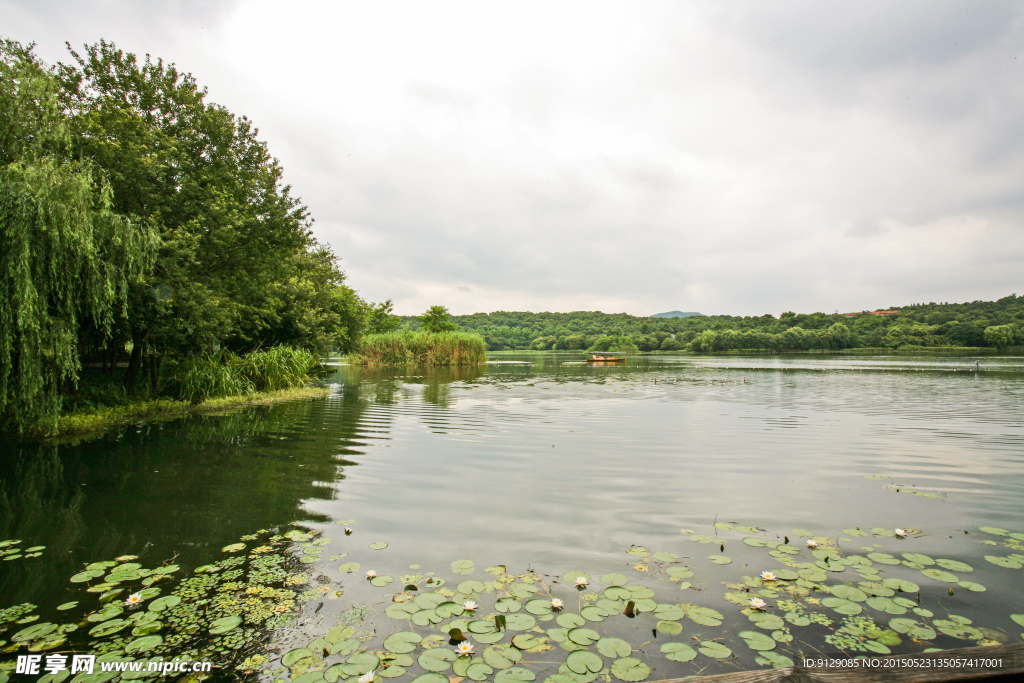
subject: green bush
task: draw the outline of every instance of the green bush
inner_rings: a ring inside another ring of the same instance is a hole
[[[319,363],[318,357],[307,350],[281,346],[264,351],[255,351],[241,357],[226,351],[210,356],[184,361],[174,370],[171,380],[171,394],[182,400],[196,403],[213,398],[247,395],[259,391],[271,391],[304,386]]]

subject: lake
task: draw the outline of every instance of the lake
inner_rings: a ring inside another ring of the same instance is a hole
[[[129,554],[149,568],[171,559],[185,574],[226,557],[222,549],[259,530],[313,530],[319,546],[303,535],[302,564],[330,599],[306,596],[297,619],[271,636],[283,650],[302,645],[340,623],[352,623],[365,648],[382,653],[381,638],[406,629],[426,636],[457,617],[480,653],[491,643],[508,643],[518,630],[534,639],[514,641],[524,658],[503,669],[483,660],[506,683],[557,676],[551,683],[585,682],[610,671],[619,681],[751,669],[814,653],[898,653],[1022,640],[1024,601],[1024,358],[958,356],[637,356],[622,365],[588,366],[574,353],[506,353],[480,368],[368,369],[336,364],[328,378],[331,396],[225,414],[131,426],[92,440],[58,445],[12,444],[0,464],[0,539],[20,539],[21,547],[46,546],[39,556],[0,562],[0,607],[30,602],[52,623],[57,605],[88,598],[81,584],[67,581],[87,564]],[[428,571],[436,572],[460,606],[468,596],[480,602],[477,612],[442,615],[430,604]],[[291,679],[320,680],[316,671],[348,660],[337,652],[291,668]],[[431,655],[405,667],[410,680],[433,664],[459,665]],[[485,615],[505,614],[513,624],[487,630]],[[464,660],[460,675],[479,680],[492,677]],[[275,661],[257,669],[286,680],[285,668]],[[363,576],[368,569],[397,581],[373,585]],[[392,602],[410,580],[418,584],[407,602]],[[556,597],[566,604],[553,613],[538,602]],[[356,679],[358,661],[336,677]],[[404,614],[386,606],[418,604]]]

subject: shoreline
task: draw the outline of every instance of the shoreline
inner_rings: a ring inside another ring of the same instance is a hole
[[[327,397],[331,389],[324,387],[307,387],[216,398],[194,404],[174,399],[153,399],[121,406],[108,406],[58,417],[56,429],[52,432],[40,431],[27,435],[32,438],[55,439],[66,437],[97,436],[111,428],[138,421],[162,420],[227,411],[253,406],[274,404],[294,400]]]

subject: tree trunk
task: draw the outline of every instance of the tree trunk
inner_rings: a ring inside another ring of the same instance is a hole
[[[126,371],[123,378],[123,384],[127,393],[134,393],[140,369],[142,354],[143,344],[146,334],[142,332],[133,329],[132,334],[132,338],[133,346]]]
[[[151,353],[149,363],[149,376],[151,395],[154,397],[159,393],[159,356]]]

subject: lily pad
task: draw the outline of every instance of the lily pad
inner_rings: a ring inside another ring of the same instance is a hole
[[[495,683],[522,683],[535,680],[536,674],[528,669],[517,667],[501,670],[495,675]]]
[[[523,608],[528,612],[538,616],[551,614],[552,610],[552,606],[550,600],[538,599],[534,599],[526,602]]]
[[[125,648],[126,654],[135,654],[149,651],[163,643],[163,638],[159,635],[147,635],[136,639],[129,643]]]
[[[537,621],[535,617],[528,614],[518,613],[508,614],[505,618],[505,628],[512,630],[528,630],[532,628],[536,625]]]
[[[388,547],[388,543],[383,541],[379,541],[368,544],[368,548],[376,550],[384,549]]]
[[[366,652],[359,652],[350,656],[342,666],[342,673],[348,676],[359,676],[375,669],[379,666],[380,660],[378,656],[374,654]],[[449,650],[438,649],[425,651],[424,655],[437,652],[446,653],[453,659],[455,658],[455,653]],[[423,666],[429,671],[433,671],[438,670]],[[421,667],[423,664],[423,654],[420,658]]]
[[[361,568],[361,564],[356,562],[349,562],[341,564],[338,568],[338,571],[344,573],[353,573]]]
[[[863,608],[855,602],[833,596],[833,597],[824,598],[821,602],[824,605],[831,608],[838,613],[850,616],[860,614]]]
[[[1017,561],[1011,557],[1004,557],[989,555],[984,556],[987,561],[998,566],[1006,568],[1019,569],[1023,566],[1022,563]]]
[[[872,596],[867,599],[866,604],[873,609],[895,615],[905,614],[908,609],[896,603],[888,597],[882,596]]]
[[[430,673],[423,674],[413,679],[412,683],[449,683],[449,678],[443,674],[430,672]]]
[[[763,651],[759,653],[759,656],[754,660],[759,664],[772,666],[774,668],[792,667],[796,663],[790,658],[773,651]]]
[[[600,654],[608,658],[627,657],[632,651],[632,647],[625,641],[619,638],[611,637],[606,637],[597,641],[596,648]]]
[[[370,579],[370,584],[376,587],[384,587],[390,584],[394,581],[394,577],[390,576],[383,575],[379,575],[374,577]]]
[[[958,582],[959,586],[973,592],[984,592],[987,590],[986,587],[978,583],[970,581],[962,580]]]
[[[711,608],[703,607],[692,605],[684,605],[686,612],[688,618],[697,623],[704,626],[713,627],[721,625],[724,618],[721,613]]]
[[[384,648],[393,653],[400,654],[412,652],[422,640],[422,635],[411,631],[405,631],[392,634],[383,640],[383,644]]]
[[[893,577],[883,579],[883,584],[888,587],[901,592],[914,593],[919,591],[920,587],[916,583],[906,580]]]
[[[463,559],[464,560],[457,560],[451,563],[451,569],[455,574],[466,575],[473,573],[475,570],[475,566],[472,561]]]
[[[567,633],[567,638],[571,641],[582,646],[587,646],[597,641],[601,638],[600,634],[589,628],[572,628]]]
[[[720,642],[714,641],[702,641],[699,647],[699,651],[706,656],[718,659],[726,659],[732,656],[732,650]]]
[[[508,597],[497,599],[495,606],[495,610],[502,613],[518,612],[522,607],[522,603],[514,598]]]
[[[950,571],[963,572],[969,572],[973,571],[973,567],[963,562],[949,559],[943,559],[941,558],[936,560],[936,564],[941,567]]]
[[[712,555],[707,557],[712,563],[720,565],[726,565],[731,563],[732,559],[726,556],[722,555]]]
[[[642,681],[650,675],[651,671],[648,665],[639,659],[632,657],[623,657],[613,662],[610,668],[611,673],[617,678],[623,681],[632,682]]]
[[[937,636],[935,630],[923,623],[909,618],[894,618],[889,621],[889,625],[892,630],[909,636],[914,639],[928,641],[933,639]]]
[[[776,646],[776,641],[771,637],[761,632],[748,630],[737,633],[745,642],[750,649],[760,651],[773,650]]]
[[[682,633],[684,627],[679,622],[669,621],[659,621],[656,626],[658,632],[673,636]]]
[[[154,600],[149,604],[148,609],[151,611],[162,611],[165,609],[176,606],[181,602],[180,596],[174,595],[170,595],[161,597]]]
[[[670,661],[687,662],[693,660],[697,655],[697,651],[688,644],[684,643],[671,642],[661,645],[660,650]]]
[[[483,655],[483,660],[491,667],[495,669],[502,670],[510,668],[522,660],[522,654],[518,649],[504,645],[491,645],[484,650]]]
[[[990,534],[994,535],[1005,536],[1009,535],[1009,531],[1004,529],[988,526],[984,527],[980,527],[980,531]]]
[[[938,581],[950,583],[955,583],[959,581],[958,577],[948,572],[938,569],[931,568],[921,570],[922,574],[927,577]]]
[[[62,611],[70,609],[75,607],[80,603],[77,601],[73,601],[69,602],[63,603],[55,609]]]
[[[603,591],[604,596],[611,600],[626,600],[632,597],[632,593],[628,590],[620,586],[610,586]]]
[[[209,632],[212,635],[217,635],[225,633],[232,630],[237,627],[242,623],[242,618],[238,616],[230,616],[218,619],[212,622]]]
[[[31,641],[49,634],[57,629],[57,625],[49,622],[43,622],[23,629],[14,634],[11,638],[14,643]]]
[[[629,582],[628,581],[627,577],[618,573],[611,573],[603,575],[600,579],[601,583],[607,586],[622,586]]]
[[[563,574],[561,578],[563,582],[574,585],[578,578],[583,577],[588,584],[591,580],[591,577],[588,573],[580,571],[570,571]]]
[[[75,583],[79,583],[86,582],[103,575],[104,571],[101,569],[96,570],[85,570],[74,575],[70,578],[70,582]]]
[[[586,650],[577,650],[568,654],[565,664],[570,670],[577,674],[598,673],[603,667],[603,662],[599,656]]]
[[[222,549],[223,552],[233,553],[243,551],[247,546],[243,543],[235,543],[224,547]]]

